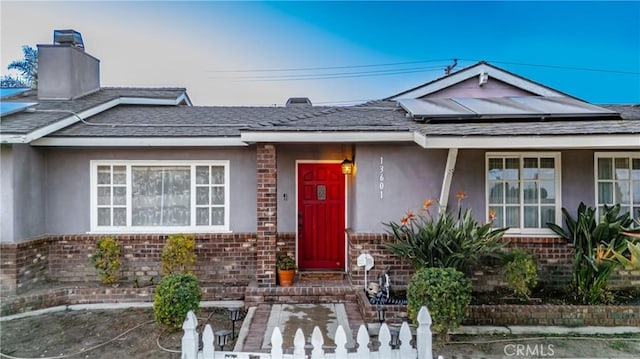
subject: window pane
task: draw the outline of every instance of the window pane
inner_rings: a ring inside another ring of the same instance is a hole
[[[208,184],[209,182],[209,166],[197,166],[196,169],[196,184]]]
[[[113,204],[116,205],[126,205],[126,187],[119,186],[117,187],[113,187],[114,195],[113,200]]]
[[[196,205],[208,205],[209,203],[209,187],[197,187],[196,190]]]
[[[613,202],[613,184],[611,183],[604,183],[600,182],[602,183],[598,183],[598,202],[601,204],[612,204]]]
[[[515,180],[519,179],[519,159],[517,158],[506,158],[505,161],[505,179],[511,180]]]
[[[553,158],[541,158],[540,161],[540,178],[543,179],[555,179],[555,159]]]
[[[504,187],[502,182],[496,182],[498,183],[493,182],[495,183],[490,183],[489,198],[489,204],[500,204],[504,203],[504,199],[503,190]]]
[[[598,179],[602,180],[609,179],[613,179],[613,166],[612,159],[610,158],[598,158]]]
[[[555,203],[556,199],[555,192],[555,182],[549,181],[541,181],[540,184],[540,203]]]
[[[627,180],[630,178],[629,167],[629,159],[627,158],[616,158],[615,161],[615,173],[616,179],[621,180]]]
[[[537,228],[539,227],[538,222],[538,208],[537,206],[535,207],[528,206],[524,207],[524,227],[527,228]]]
[[[503,159],[501,158],[490,158],[488,162],[488,176],[489,180],[499,180],[504,179],[503,170]]]
[[[97,192],[98,198],[98,205],[111,205],[111,188],[109,187],[98,187],[98,194]]]
[[[224,184],[224,167],[220,166],[212,166],[211,169],[211,183],[214,184]]]
[[[110,184],[111,182],[111,173],[110,166],[98,166],[97,173],[98,171],[98,184]]]
[[[620,215],[623,215],[631,212],[629,212],[629,207],[625,206],[621,206],[620,209]]]
[[[633,185],[633,203],[636,204],[640,204],[640,182],[634,182]]]
[[[113,169],[113,183],[116,184],[125,185],[126,183],[126,166],[114,166]]]
[[[640,180],[640,159],[633,159],[632,162],[632,172],[631,176],[633,180]]]
[[[615,185],[615,203],[625,204],[629,204],[630,202],[630,193],[629,182],[624,181],[626,182],[616,182]]]
[[[175,167],[171,166],[163,167],[137,166],[132,168],[132,221],[134,226],[188,225],[190,221],[190,167]]]
[[[508,182],[505,184],[506,188],[506,203],[511,204],[516,204],[520,203],[519,191],[520,191],[518,182]]]
[[[196,225],[201,225],[208,226],[209,224],[209,209],[208,207],[206,208],[197,208],[196,211]]]
[[[489,207],[489,211],[494,211],[495,215],[494,224],[495,227],[500,227],[504,226],[504,224],[503,207]]]
[[[640,219],[640,207],[635,207],[634,209],[634,213],[633,218],[637,220],[636,221],[632,226],[633,228],[637,228],[639,226],[635,223],[639,223],[637,221],[639,219]]]
[[[215,187],[213,188],[212,189],[212,193],[211,200],[212,204],[217,205],[223,205],[224,203],[224,193],[225,195],[224,187]]]
[[[555,223],[556,220],[555,215],[555,207],[546,206],[542,206],[544,207],[541,207],[541,227],[547,227],[547,223]]]
[[[506,212],[505,225],[511,227],[520,227],[520,220],[519,222],[520,217],[519,208],[517,207],[506,207]]]
[[[211,211],[212,225],[224,225],[224,208],[220,208],[216,207],[217,208],[212,208]]]
[[[126,226],[126,208],[114,208],[113,211],[114,216],[113,221],[114,219],[114,224],[112,225],[119,226]]]
[[[538,203],[538,191],[537,184],[536,182],[532,182],[528,181],[530,182],[523,182],[524,203],[531,204]]]
[[[98,226],[110,226],[111,224],[111,209],[109,208],[98,208]]]
[[[538,177],[538,159],[536,158],[524,158],[523,165],[523,179],[537,179]]]

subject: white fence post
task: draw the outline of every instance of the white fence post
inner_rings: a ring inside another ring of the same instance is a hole
[[[343,325],[339,325],[336,331],[334,341],[336,345],[335,353],[336,359],[348,359],[348,354],[346,346],[347,340],[346,334],[342,326]]]
[[[417,319],[418,323],[418,327],[416,331],[416,343],[418,354],[418,359],[433,359],[432,344],[432,333],[431,331],[432,319],[428,310],[427,306],[422,306],[418,314]]]
[[[370,358],[370,351],[369,347],[370,339],[369,334],[363,323],[359,328],[357,335],[357,340],[358,346],[357,350],[358,358]]]
[[[203,349],[202,351],[203,355],[203,359],[213,359],[215,351],[214,344],[214,333],[212,327],[208,324],[207,324],[202,335]]]
[[[199,336],[196,330],[197,324],[197,319],[193,311],[189,311],[184,322],[182,327],[184,331],[182,339],[181,358],[184,359],[197,359],[198,353]]]
[[[391,336],[390,331],[387,324],[383,323],[380,327],[378,337],[378,341],[381,343],[378,350],[380,358],[392,358],[392,349],[390,345],[391,340]]]
[[[311,341],[313,348],[311,355],[311,359],[324,359],[324,352],[323,348],[324,342],[323,336],[318,326],[315,326],[312,333]]]
[[[412,335],[411,330],[407,322],[403,322],[400,329],[399,333],[400,345],[400,358],[416,358],[417,352],[411,345]]]
[[[304,334],[302,330],[303,329],[298,328],[296,331],[294,338],[294,343],[293,358],[296,359],[305,359],[306,357],[305,346],[306,342]]]
[[[279,328],[280,327],[275,327],[272,334],[271,339],[271,358],[274,359],[282,359],[283,357],[283,350],[282,346],[283,344],[283,340],[281,332]]]

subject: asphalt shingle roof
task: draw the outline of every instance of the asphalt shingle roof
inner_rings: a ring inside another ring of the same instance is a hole
[[[159,99],[176,99],[187,91],[183,88],[108,88],[102,88],[96,92],[74,100],[38,100],[35,91],[26,96],[2,101],[29,102],[37,102],[36,112],[21,112],[2,117],[0,120],[0,133],[5,134],[11,134],[24,135],[52,124],[65,118],[70,116],[70,112],[37,112],[37,110],[53,111],[71,111],[77,113],[100,105],[120,97],[152,98]]]

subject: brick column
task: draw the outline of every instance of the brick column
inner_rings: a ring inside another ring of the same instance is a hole
[[[275,268],[277,245],[277,192],[276,149],[273,144],[257,144],[257,211],[256,272],[256,277],[258,286],[263,287],[270,287],[275,286],[276,282]]]

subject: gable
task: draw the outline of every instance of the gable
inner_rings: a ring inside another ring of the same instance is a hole
[[[475,76],[468,79],[450,86],[421,97],[421,99],[432,98],[479,98],[502,97],[525,96],[531,96],[536,94],[531,92],[509,84],[500,80],[488,77],[487,82],[481,85],[479,81],[479,76]]]
[[[514,96],[553,96],[572,97],[564,93],[491,65],[485,62],[481,62],[456,72],[400,93],[386,98],[387,100],[412,99],[424,98],[434,94],[437,97],[454,97],[442,94],[449,91],[458,92],[462,91],[466,84],[471,86],[468,90],[472,92],[489,93],[487,92],[506,93],[514,92]],[[477,89],[489,85],[489,91],[481,91]],[[487,94],[485,94],[480,97],[503,97]],[[496,80],[500,83],[493,84]],[[476,97],[474,96],[462,96],[465,97]]]

